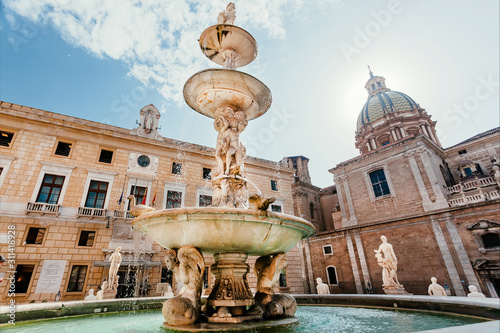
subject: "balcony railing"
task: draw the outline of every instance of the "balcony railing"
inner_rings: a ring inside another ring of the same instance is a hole
[[[479,188],[496,185],[496,181],[491,177],[485,177],[483,178],[478,178],[474,179],[449,187],[446,188],[448,195],[476,189]]]
[[[25,212],[26,214],[34,212],[34,213],[47,214],[54,214],[58,216],[60,212],[61,205],[55,204],[42,203],[38,203],[28,202],[27,205]]]
[[[113,218],[116,219],[132,219],[135,217],[131,215],[129,211],[119,210],[114,210],[113,213]]]
[[[488,200],[492,200],[499,199],[500,197],[500,191],[497,190],[484,193],[478,193],[471,195],[466,195],[464,194],[460,197],[449,200],[449,203],[451,207],[459,206],[476,203],[481,202]]]
[[[80,217],[88,217],[92,218],[97,217],[105,218],[106,216],[106,210],[104,209],[97,208],[79,207],[78,210],[77,216]]]

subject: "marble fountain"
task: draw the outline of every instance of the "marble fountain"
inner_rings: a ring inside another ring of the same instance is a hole
[[[260,192],[250,195],[247,186],[249,182],[245,177],[244,162],[246,151],[239,138],[249,121],[263,115],[270,107],[272,100],[270,89],[256,78],[236,69],[252,62],[257,57],[257,43],[250,33],[234,25],[235,15],[234,3],[230,3],[217,19],[217,24],[206,29],[199,38],[199,45],[204,55],[224,68],[202,70],[189,78],[184,86],[183,92],[186,103],[197,112],[214,119],[213,128],[218,132],[215,153],[217,168],[212,175],[213,196],[211,207],[177,208],[143,213],[134,219],[132,227],[148,235],[159,244],[168,250],[166,264],[184,285],[179,295],[165,302],[163,309],[165,326],[178,328],[204,321],[211,323],[240,323],[245,321],[268,319],[274,317],[293,317],[297,306],[294,297],[286,294],[274,294],[272,290],[286,264],[285,253],[290,250],[302,239],[314,235],[315,229],[311,223],[299,217],[268,211],[269,205],[276,199],[263,197]],[[205,267],[203,255],[213,255],[215,263],[210,268],[216,279],[202,312],[201,302],[202,280]],[[259,256],[255,264],[255,272],[257,276],[257,291],[254,297],[247,280],[249,266],[246,262],[248,255]]]

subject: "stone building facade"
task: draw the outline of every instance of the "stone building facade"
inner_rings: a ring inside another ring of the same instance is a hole
[[[120,245],[123,260],[119,270],[120,284],[117,297],[146,296],[159,296],[156,286],[163,282],[171,282],[176,292],[176,282],[164,265],[165,250],[145,236],[131,229],[132,217],[129,213],[128,194],[135,194],[136,201],[159,209],[210,205],[212,192],[211,183],[211,171],[216,165],[212,148],[166,138],[158,133],[159,111],[151,104],[140,110],[139,126],[131,130],[1,101],[0,116],[0,253],[10,260],[0,271],[5,280],[0,286],[0,292],[5,303],[12,277],[16,283],[15,296],[17,303],[51,300],[60,292],[63,300],[82,300],[90,288],[97,290],[108,274],[110,254]],[[247,156],[245,167],[247,178],[259,188],[265,196],[278,198],[271,209],[293,214],[292,187],[293,169],[284,164]],[[280,280],[279,290],[294,293],[304,293],[301,254],[297,246],[287,254],[288,267]],[[249,280],[251,288],[256,287],[256,278],[253,273],[253,264],[256,258],[249,258],[250,269]],[[209,294],[214,278],[207,268],[204,293]],[[209,268],[212,259],[207,257],[206,264]]]
[[[500,127],[486,132],[443,150],[435,131],[435,123],[427,112],[407,95],[387,89],[384,77],[374,76],[371,72],[366,87],[369,97],[358,118],[355,142],[361,154],[330,169],[336,185],[319,191],[325,229],[320,229],[316,236],[302,242],[303,252],[310,260],[306,266],[309,289],[314,292],[314,278],[319,277],[329,284],[332,293],[382,293],[382,269],[378,264],[374,252],[381,243],[380,236],[385,235],[393,247],[398,260],[397,275],[407,292],[415,294],[426,294],[431,277],[435,276],[440,284],[448,286],[452,295],[466,296],[468,284],[475,285],[491,298],[500,295],[500,146]]]

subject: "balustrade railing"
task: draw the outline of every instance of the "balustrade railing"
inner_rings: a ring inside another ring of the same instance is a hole
[[[55,204],[42,203],[34,202],[36,203],[30,202],[28,202],[27,205],[26,210],[26,214],[32,212],[41,213],[42,215],[45,214],[54,214],[58,216],[60,212],[61,205]]]
[[[478,178],[474,179],[454,185],[455,186],[447,187],[446,190],[447,194],[449,195],[466,191],[477,189],[477,188],[491,186],[496,185],[496,181],[491,177],[486,177],[482,178]]]
[[[113,213],[113,217],[117,219],[132,219],[135,217],[130,214],[130,211],[118,210],[114,210]]]
[[[90,218],[99,217],[106,217],[106,210],[104,209],[96,208],[80,207],[79,206],[77,215],[79,216],[86,217],[92,217]]]

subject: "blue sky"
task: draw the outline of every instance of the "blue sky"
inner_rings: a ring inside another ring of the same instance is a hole
[[[238,69],[256,77],[268,86],[273,94],[273,104],[266,114],[250,123],[241,137],[250,155],[277,161],[285,156],[302,155],[309,157],[312,183],[323,188],[334,183],[328,169],[359,154],[353,145],[356,119],[368,95],[364,88],[368,75],[367,64],[378,75],[384,76],[390,89],[407,93],[437,121],[437,130],[443,146],[447,147],[499,125],[499,4],[497,0],[469,1],[402,1],[255,0],[236,2],[237,17],[235,23],[252,34],[259,44],[259,55],[251,65]],[[0,98],[5,101],[132,129],[142,107],[152,103],[163,113],[160,122],[163,136],[214,147],[216,136],[211,120],[190,109],[182,100],[182,88],[188,77],[202,69],[219,67],[203,56],[196,41],[204,29],[216,23],[217,14],[227,6],[227,1],[187,1],[161,0],[135,1],[3,0],[1,6],[0,55]]]

